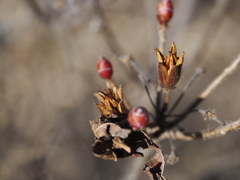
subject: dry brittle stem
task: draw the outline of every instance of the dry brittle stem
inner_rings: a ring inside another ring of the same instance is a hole
[[[166,41],[166,26],[164,25],[158,25],[158,29],[159,43],[159,47],[158,47],[160,51],[164,54],[164,49]]]
[[[214,79],[210,85],[199,95],[199,98],[203,99],[207,98],[212,91],[228,76],[233,73],[234,70],[236,69],[240,62],[240,53],[237,58],[238,59],[236,59],[226,68],[224,70],[218,77]]]
[[[162,114],[163,114],[167,111],[170,100],[170,91],[166,89],[165,89],[164,93],[165,91],[165,101],[162,108],[162,112],[161,110]]]
[[[175,102],[171,109],[169,110],[168,115],[170,115],[175,109],[181,100],[184,96],[186,92],[189,88],[196,78],[203,74],[204,70],[202,68],[198,68],[198,70],[197,68],[194,74],[188,82],[186,86],[184,88],[177,100]]]
[[[240,53],[237,58],[226,68],[224,69],[220,75],[216,77],[204,91],[188,106],[182,114],[170,123],[168,124],[167,128],[168,130],[172,128],[185,119],[185,117],[189,115],[189,112],[191,112],[206,98],[212,93],[215,88],[217,88],[220,83],[227,77],[232,74],[237,67],[240,63]],[[154,133],[154,136],[157,137],[167,130],[166,129],[162,129]]]
[[[240,128],[240,119],[237,120],[229,123],[227,123],[224,125],[220,125],[219,127],[207,130],[201,130],[203,131],[189,133],[180,131],[169,131],[165,132],[160,136],[158,140],[160,141],[166,139],[167,139],[170,137],[175,140],[183,140],[188,141],[196,139],[208,139],[218,137],[232,131],[236,130]]]

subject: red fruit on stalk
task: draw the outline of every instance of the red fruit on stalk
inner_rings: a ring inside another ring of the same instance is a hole
[[[148,111],[143,107],[139,106],[134,108],[129,112],[128,117],[128,121],[131,127],[135,129],[139,129],[143,127],[147,124],[149,120],[149,116]]]
[[[100,57],[97,62],[96,68],[98,73],[100,76],[101,77],[104,79],[111,79],[111,78],[113,71],[111,63],[105,58],[104,57]]]
[[[157,11],[157,16],[156,14],[159,24],[162,25],[167,25],[167,24],[170,20],[172,16],[173,10],[173,5],[171,0],[163,0],[158,4]]]

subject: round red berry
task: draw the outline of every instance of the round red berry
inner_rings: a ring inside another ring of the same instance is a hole
[[[101,77],[104,79],[110,79],[112,75],[113,71],[111,63],[105,58],[104,57],[100,57],[97,62],[96,68],[98,73],[100,76]]]
[[[136,107],[131,110],[128,115],[128,121],[131,127],[136,128],[134,129],[139,129],[143,127],[148,123],[149,119],[149,115],[147,110],[143,107],[139,106],[140,107]]]
[[[158,21],[162,26],[162,24],[167,25],[167,24],[170,20],[172,16],[173,9],[173,5],[171,1],[172,0],[163,0],[158,4],[157,11],[157,17]]]

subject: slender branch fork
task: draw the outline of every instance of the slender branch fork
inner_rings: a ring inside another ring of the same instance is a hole
[[[240,53],[237,58],[226,68],[223,70],[221,74],[214,79],[210,85],[206,87],[206,88],[190,105],[184,110],[182,114],[181,114],[171,122],[165,122],[167,123],[166,126],[156,132],[153,133],[152,136],[157,138],[158,137],[163,133],[166,131],[171,129],[184,120],[190,113],[191,112],[205,99],[213,92],[224,79],[233,73],[240,63]],[[207,131],[204,133],[206,134],[209,132]],[[232,123],[228,123],[228,125],[231,124]],[[215,135],[218,136],[218,134]],[[226,126],[227,126],[227,125],[223,125]],[[223,132],[224,128],[222,131]],[[233,130],[235,129],[230,129]]]

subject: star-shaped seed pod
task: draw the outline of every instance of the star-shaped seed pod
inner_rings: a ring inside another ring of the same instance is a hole
[[[119,117],[124,114],[126,114],[128,110],[126,108],[123,101],[122,89],[121,85],[119,88],[113,87],[114,88],[110,88],[106,91],[98,91],[97,93],[93,94],[99,99],[100,103],[96,104],[101,114],[107,118],[114,118]]]
[[[157,49],[155,49],[157,58],[158,60],[158,82],[160,86],[161,87],[167,90],[169,90],[174,89],[179,80],[181,73],[182,66],[184,59],[184,52],[178,56],[177,55],[177,50],[175,45],[174,42],[172,42],[169,49],[168,55],[165,58],[164,55]]]

